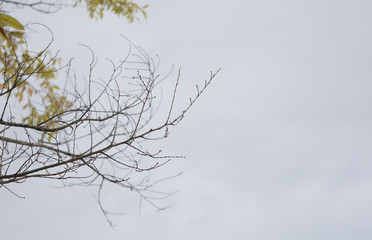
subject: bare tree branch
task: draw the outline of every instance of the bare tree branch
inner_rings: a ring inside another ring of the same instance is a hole
[[[117,63],[110,61],[112,67],[110,76],[106,79],[100,79],[96,77],[93,71],[97,63],[97,59],[92,50],[88,48],[92,60],[88,69],[87,87],[81,90],[77,81],[82,82],[70,73],[71,62],[66,67],[66,81],[62,90],[55,96],[73,104],[68,108],[63,109],[45,120],[38,123],[25,121],[33,116],[22,117],[23,112],[10,103],[15,100],[11,97],[15,88],[6,89],[5,93],[0,94],[0,100],[3,104],[2,120],[0,118],[0,187],[5,186],[8,190],[12,183],[21,183],[31,178],[42,178],[63,180],[68,185],[98,186],[97,200],[108,222],[112,224],[109,218],[110,212],[105,209],[101,200],[101,192],[104,184],[109,183],[132,190],[139,194],[141,200],[149,203],[158,209],[163,209],[154,203],[154,199],[166,197],[172,195],[159,192],[152,189],[157,182],[153,183],[149,182],[147,173],[166,164],[172,159],[183,157],[163,155],[161,150],[153,152],[144,148],[143,143],[150,141],[157,141],[168,137],[170,127],[177,125],[209,85],[219,71],[212,72],[201,87],[197,86],[197,93],[183,110],[179,112],[174,111],[175,101],[181,77],[181,70],[178,71],[169,103],[162,102],[162,106],[169,106],[161,122],[154,120],[156,110],[159,106],[158,90],[159,82],[163,80],[158,73],[159,62],[149,57],[144,50],[130,42],[130,52]],[[20,68],[19,72],[13,76],[17,79],[15,85],[30,80],[36,76],[37,72],[27,74]],[[48,93],[43,93],[42,97],[33,99],[37,105],[43,106],[43,99],[48,98]],[[25,64],[20,58],[19,65]],[[3,82],[8,81],[4,74]],[[135,179],[144,179],[136,183]]]

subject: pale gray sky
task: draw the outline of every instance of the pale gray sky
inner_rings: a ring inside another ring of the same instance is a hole
[[[181,124],[171,131],[171,137],[161,145],[170,152],[185,155],[187,159],[173,161],[160,172],[166,176],[184,171],[183,175],[163,185],[165,189],[181,191],[163,203],[173,205],[167,210],[156,213],[149,206],[144,206],[141,218],[138,214],[138,198],[129,192],[106,191],[111,206],[124,211],[126,215],[114,218],[118,229],[114,232],[106,222],[93,197],[94,192],[83,188],[53,189],[59,182],[31,181],[14,187],[15,191],[27,199],[18,199],[1,189],[0,196],[2,204],[0,231],[3,239],[87,239],[91,240],[110,239],[155,239],[170,240],[209,239],[306,240],[321,239],[347,240],[351,239],[366,240],[372,238],[372,149],[372,67],[372,2],[365,0],[259,0],[234,1],[159,0],[150,2],[148,20],[128,25],[125,20],[107,15],[103,21],[89,20],[83,10],[64,10],[52,15],[42,15],[26,10],[17,12],[18,20],[44,23],[53,30],[55,38],[54,49],[60,49],[63,57],[73,56],[84,60],[86,52],[76,45],[82,43],[90,46],[101,59],[108,57],[116,59],[125,53],[127,44],[119,35],[124,35],[153,55],[158,54],[162,61],[162,69],[166,72],[173,62],[177,68],[182,67],[182,82],[180,98],[186,100],[195,93],[194,83],[202,83],[211,70],[222,69],[215,81]],[[44,35],[40,34],[30,40],[34,46],[39,46]],[[173,74],[163,88],[175,78]]]

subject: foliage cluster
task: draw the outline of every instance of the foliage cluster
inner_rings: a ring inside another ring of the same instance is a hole
[[[138,12],[142,13],[145,18],[147,17],[145,10],[149,5],[145,5],[141,7],[133,1],[123,0],[76,0],[74,7],[85,2],[88,11],[91,18],[102,18],[105,11],[111,12],[118,16],[122,17],[126,17],[130,22],[134,21]]]

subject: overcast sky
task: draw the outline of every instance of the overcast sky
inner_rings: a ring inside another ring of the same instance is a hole
[[[95,192],[84,188],[53,188],[60,183],[32,180],[12,188],[27,199],[19,199],[1,188],[0,232],[3,239],[35,239],[44,240],[87,239],[91,240],[112,239],[155,239],[170,240],[211,239],[304,240],[325,239],[329,240],[372,239],[372,103],[372,2],[368,0],[257,0],[236,1],[158,0],[149,2],[148,19],[130,25],[123,19],[108,15],[101,21],[90,20],[83,9],[67,9],[51,15],[44,15],[24,9],[15,13],[22,23],[35,22],[46,24],[53,31],[55,39],[52,49],[61,50],[61,56],[89,60],[89,56],[77,45],[83,43],[90,46],[100,58],[118,58],[125,53],[128,44],[119,34],[124,35],[153,55],[158,54],[162,61],[161,68],[166,72],[174,63],[176,68],[182,67],[182,83],[179,97],[186,100],[195,93],[194,84],[203,82],[211,70],[222,69],[217,78],[179,126],[171,131],[170,139],[158,145],[172,153],[185,155],[186,159],[173,161],[157,174],[168,176],[183,171],[183,175],[162,185],[162,189],[181,191],[161,204],[173,206],[165,211],[155,212],[150,206],[143,206],[141,218],[138,213],[139,199],[130,192],[116,193],[117,189],[106,193],[111,207],[124,212],[125,216],[115,217],[116,232],[110,228],[94,199]],[[45,33],[32,33],[31,43],[36,47],[43,44]],[[177,75],[173,74],[163,88],[167,89]]]

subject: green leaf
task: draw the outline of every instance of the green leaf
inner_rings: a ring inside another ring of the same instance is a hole
[[[23,25],[16,19],[10,16],[11,15],[4,14],[0,14],[0,22],[3,22],[12,27],[18,30],[25,30]]]

